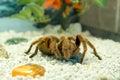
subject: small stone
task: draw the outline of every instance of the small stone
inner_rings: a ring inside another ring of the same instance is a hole
[[[4,47],[2,47],[4,46],[0,44],[0,58],[8,58],[8,54]]]
[[[11,45],[16,44],[22,43],[20,42],[25,42],[29,41],[25,38],[18,37],[14,37],[9,39],[4,43]]]

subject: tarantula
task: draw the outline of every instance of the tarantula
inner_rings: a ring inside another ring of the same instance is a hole
[[[39,49],[42,53],[55,56],[57,58],[62,58],[67,60],[72,56],[76,56],[78,55],[80,51],[80,46],[82,42],[83,48],[84,49],[81,57],[80,63],[82,63],[87,50],[87,45],[91,47],[93,49],[94,53],[95,56],[98,57],[99,60],[103,60],[102,59],[98,54],[95,47],[94,46],[83,34],[79,34],[75,36],[67,36],[69,37],[62,36],[59,38],[56,37],[51,35],[43,37],[40,38],[32,43],[29,48],[25,53],[28,54],[30,51],[32,47],[32,46],[36,44],[37,45],[35,51],[30,57],[31,58],[35,56],[37,53]]]

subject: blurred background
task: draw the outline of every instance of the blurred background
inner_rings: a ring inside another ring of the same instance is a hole
[[[17,4],[17,0],[0,0],[0,17],[4,17],[9,16],[11,15],[19,12],[20,9],[21,11],[22,6],[21,6]]]
[[[120,0],[108,0],[108,6],[106,8],[102,8],[95,5],[90,8],[90,9],[85,12],[85,14],[80,17],[80,23],[85,25],[94,27],[95,28],[101,29],[107,31],[116,33],[120,33]],[[13,14],[18,13],[22,8],[22,6],[21,5],[17,5],[17,0],[0,0],[0,18],[12,15]]]
[[[100,8],[96,6],[91,6],[93,7],[89,9],[91,10],[89,10],[82,16],[81,17],[80,21],[83,25],[84,24],[98,28],[113,32],[120,33],[120,0],[108,0],[108,6],[105,8]]]

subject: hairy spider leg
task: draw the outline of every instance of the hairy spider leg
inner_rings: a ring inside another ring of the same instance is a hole
[[[86,40],[88,45],[93,49],[94,53],[95,56],[98,57],[99,60],[103,60],[102,59],[98,54],[97,51],[92,43],[87,39]]]
[[[99,60],[103,60],[102,59],[98,54],[93,44],[86,38],[81,34],[78,34],[77,37],[82,41],[83,45],[84,51],[82,55],[80,63],[82,63],[86,52],[87,50],[87,44],[93,49],[94,53],[95,56],[98,57]]]
[[[82,63],[85,56],[87,50],[87,46],[84,36],[82,34],[78,34],[77,37],[81,42],[83,45],[83,50],[84,48],[81,58],[80,63]]]
[[[75,41],[75,38],[73,36],[69,36],[68,39],[71,40]]]
[[[77,48],[73,51],[73,55],[76,56],[80,53],[80,48],[79,47]]]
[[[80,40],[74,38],[76,37],[70,36],[69,36],[68,39],[72,41],[71,42],[73,41],[73,44],[71,44],[72,48],[74,48],[72,52],[73,57],[74,56],[77,56],[79,54],[80,50],[80,48],[79,47],[81,42],[80,41]]]
[[[41,38],[37,40],[33,42],[32,42],[29,48],[25,53],[28,54],[33,46],[34,45],[39,42]]]
[[[45,40],[41,38],[41,41],[39,38],[39,42],[37,44],[36,48],[34,52],[30,57],[30,58],[34,57],[37,53],[41,44],[45,42]]]
[[[80,54],[80,48],[79,47],[81,43],[81,42],[77,36],[76,39],[74,38],[75,43],[74,41],[75,45],[74,46],[75,48],[73,52],[73,55],[77,56],[78,54],[79,52]],[[72,38],[72,40],[73,40],[73,39]]]
[[[60,43],[61,47],[61,50],[60,50],[63,55],[63,58],[67,60],[68,59],[70,58],[72,52],[71,49],[71,42],[68,37],[66,37],[62,36],[61,39]],[[72,39],[72,38],[71,37],[71,39]]]
[[[65,38],[64,42],[63,40],[62,49],[62,53],[65,55],[63,56],[65,59],[69,59],[72,53],[71,45],[71,41],[70,43],[69,39]]]
[[[57,42],[54,49],[54,51],[53,51],[56,58],[62,58],[61,52],[60,52],[59,48],[59,44]]]

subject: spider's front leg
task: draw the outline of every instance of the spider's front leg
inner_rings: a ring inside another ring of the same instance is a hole
[[[38,40],[37,40],[33,42],[32,43],[28,49],[25,53],[28,54],[33,46],[34,45],[40,41]]]
[[[76,37],[76,41],[75,42],[77,47],[78,47],[82,44],[81,43],[83,44],[83,50],[84,48],[81,58],[80,63],[82,63],[86,53],[87,49],[87,47],[85,39],[83,35],[82,34],[78,34]]]
[[[42,43],[46,42],[45,41],[44,39],[40,39],[38,43],[37,44],[36,48],[34,52],[30,57],[30,58],[34,57],[37,53]]]
[[[53,52],[56,58],[62,58],[61,52],[60,52],[59,48],[59,44],[57,42],[54,46],[56,47],[54,47],[52,52]]]
[[[70,39],[70,37],[64,37],[61,42],[61,51],[63,55],[63,58],[67,60],[71,57],[72,51],[73,50],[71,45],[72,43]],[[71,37],[71,39],[72,39],[72,38]]]

